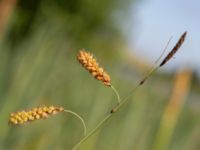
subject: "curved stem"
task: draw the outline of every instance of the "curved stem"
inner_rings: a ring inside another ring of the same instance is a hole
[[[110,114],[105,117],[91,132],[81,140],[80,141],[80,142],[75,145],[72,150],[75,150],[86,140],[100,128],[112,115],[116,112],[127,102],[128,102],[129,98],[134,92],[135,91],[147,80],[150,76],[160,68],[160,66],[155,66],[157,67],[152,67],[148,73],[146,75],[139,83],[135,88],[131,90],[129,94],[121,100],[121,99],[117,91],[112,84],[111,87],[115,93],[117,97],[118,103],[118,105],[113,108],[110,113]],[[156,62],[154,63],[156,63],[160,60],[162,55],[164,55],[162,54],[165,52],[163,52]],[[167,45],[168,45],[171,39],[170,39]],[[167,49],[165,47],[164,51]]]
[[[146,75],[143,79],[144,80],[141,80],[139,85],[143,84],[151,75],[152,74],[160,67],[160,66],[161,65],[157,66],[157,64],[161,59],[167,49],[172,38],[171,36],[170,38],[167,43],[167,44],[164,49],[160,56],[159,57],[155,62],[154,64]],[[157,67],[155,67],[156,65]]]
[[[110,114],[106,116],[94,129],[89,132],[87,136],[86,136],[81,140],[79,140],[81,141],[77,143],[72,149],[72,150],[76,150],[82,143],[92,135],[100,128],[103,123],[104,125],[104,121],[105,122],[113,115],[111,114]]]
[[[113,85],[111,85],[112,90],[113,90],[117,97],[118,105],[121,101],[121,99],[119,95],[119,94]]]
[[[82,117],[80,116],[76,113],[72,111],[68,110],[65,109],[64,112],[72,114],[78,118],[81,122],[83,126],[84,130],[84,136],[86,136],[87,130],[85,123]]]
[[[120,103],[118,103],[120,104],[113,109],[115,109],[114,113],[115,112],[124,104],[129,100],[128,98],[143,84],[139,84],[141,83],[141,81],[135,88],[131,90],[129,94],[125,97],[124,97],[122,102]],[[148,73],[143,79],[142,81],[146,81],[146,79],[150,78],[148,77],[152,75],[151,74],[155,72],[159,67],[157,67],[153,69],[149,72]]]
[[[117,106],[116,106],[111,110],[110,114],[105,117],[92,131],[91,130],[87,136],[86,136],[75,145],[72,150],[75,150],[86,140],[100,128],[109,118],[111,118],[113,114],[119,110],[126,102],[128,102],[129,99],[128,99],[132,94],[135,91],[142,85],[141,82],[132,90],[131,91],[127,96],[122,99],[123,100],[119,102]],[[153,74],[158,68],[159,70],[159,66],[157,67],[156,67],[150,70],[147,74],[143,79],[142,82],[144,79],[144,81],[150,77],[152,73]],[[113,88],[113,86],[111,86],[112,88],[116,93],[116,95],[119,95],[116,90],[117,89]],[[118,96],[117,96],[118,98],[120,97]],[[120,100],[119,98],[118,101]]]
[[[156,66],[157,64],[159,60],[160,62],[160,60],[164,54],[171,40],[171,38],[170,38],[167,44],[159,58],[156,60],[154,65],[155,65],[156,67],[153,66],[150,70],[146,75],[139,83],[135,88],[131,90],[129,94],[121,100],[121,99],[117,91],[114,87],[114,86],[111,85],[111,87],[115,93],[117,97],[118,103],[118,105],[113,108],[110,113],[110,114],[105,117],[94,129],[90,131],[88,135],[86,136],[76,144],[73,148],[73,150],[75,150],[86,140],[100,128],[108,119],[112,117],[112,115],[116,112],[127,102],[128,102],[129,98],[134,92],[135,91],[146,81],[149,77],[161,67],[159,64],[159,66]]]
[[[171,36],[167,43],[167,44],[164,49],[159,58],[155,61],[155,65],[157,65],[157,64],[161,59],[167,49],[172,38],[172,36]]]

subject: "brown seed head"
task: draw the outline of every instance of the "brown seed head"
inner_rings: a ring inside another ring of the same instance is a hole
[[[28,122],[40,119],[44,119],[51,115],[56,114],[60,112],[63,112],[64,110],[64,108],[62,107],[48,106],[50,107],[44,106],[42,107],[40,107],[34,108],[28,111],[21,111],[13,113],[10,114],[10,116],[9,123],[14,125],[23,124],[27,122]]]
[[[181,36],[176,44],[173,48],[164,59],[161,63],[160,66],[160,67],[167,63],[174,55],[182,45],[185,40],[185,38],[187,34],[186,30]]]
[[[105,72],[103,68],[99,67],[99,66],[96,60],[91,53],[87,52],[84,50],[80,50],[77,56],[77,58],[80,64],[87,70],[98,80],[102,81],[104,85],[108,86],[112,85],[110,84],[110,80],[111,80],[109,75]]]

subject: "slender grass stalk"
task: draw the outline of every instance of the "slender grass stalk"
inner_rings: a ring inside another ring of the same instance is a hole
[[[110,86],[116,95],[117,97],[118,105],[121,101],[121,99],[118,92],[112,84],[111,86]]]
[[[151,75],[152,74],[160,67],[160,65],[158,66],[159,61],[160,61],[167,49],[172,38],[171,36],[167,43],[161,54],[158,58],[154,63],[154,64],[146,75],[143,79],[143,80],[140,81],[140,84],[143,84]],[[158,67],[155,67],[156,66]]]
[[[91,136],[105,123],[112,115],[113,114],[108,114],[96,127],[87,134],[88,135],[83,138],[81,138],[83,139],[79,141],[72,149],[72,150],[76,150],[81,144]]]
[[[82,117],[76,113],[72,111],[64,109],[64,112],[72,114],[78,118],[81,122],[83,126],[84,130],[84,136],[86,136],[87,132],[86,124],[85,123]]]
[[[125,102],[126,104],[126,102],[131,95],[146,81],[153,73],[157,71],[160,67],[158,64],[158,63],[161,59],[165,52],[172,38],[171,36],[170,38],[167,43],[167,44],[164,49],[160,56],[159,57],[155,62],[154,64],[149,71],[145,76],[139,83],[137,86],[132,89],[126,97],[124,97],[122,103],[120,98],[118,101],[120,100],[119,105],[115,107],[111,110],[111,113],[113,113],[117,111]],[[112,89],[115,90],[117,94],[119,95],[117,91],[116,90],[117,89]],[[112,85],[110,86],[113,88],[114,88]]]
[[[172,36],[171,36],[168,41],[165,47],[160,56],[161,57],[157,57],[159,58],[155,61],[155,65],[160,61],[166,51],[168,47],[170,42],[171,42],[172,38]]]
[[[167,44],[167,45],[164,49],[164,50],[158,59],[156,60],[154,65],[146,75],[139,83],[136,87],[132,89],[130,93],[124,98],[121,100],[118,93],[116,89],[111,85],[111,87],[114,91],[116,94],[118,98],[118,105],[114,107],[106,117],[98,124],[97,125],[94,129],[89,132],[87,136],[86,136],[75,145],[72,150],[75,150],[85,141],[92,135],[107,121],[112,117],[114,113],[118,111],[125,103],[127,103],[130,97],[140,86],[144,84],[144,83],[148,78],[168,61],[175,53],[180,47],[184,41],[185,37],[187,32],[184,32],[184,33],[176,44],[174,48],[172,50],[164,59],[161,63],[162,64],[157,65],[157,64],[160,60],[164,54],[165,50],[166,52],[167,46],[168,46],[171,39],[171,37]],[[170,58],[169,56],[170,54]]]
[[[108,114],[99,124],[98,123],[96,127],[87,134],[87,136],[86,136],[71,149],[73,150],[77,150],[78,147],[92,135],[107,121],[112,117],[114,113],[118,111],[127,101],[128,103],[129,98],[135,90],[136,90],[143,84],[138,84],[130,93],[130,94],[121,100],[119,104],[118,102],[118,106],[117,104],[111,111],[110,114]],[[156,71],[159,67],[154,68],[150,73],[149,72],[145,78],[146,78]],[[117,95],[118,93],[115,88],[113,90],[117,92]]]

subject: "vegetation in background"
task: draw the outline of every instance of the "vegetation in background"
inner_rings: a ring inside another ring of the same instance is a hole
[[[16,127],[8,125],[9,113],[21,109],[54,104],[76,112],[84,118],[89,132],[97,125],[112,108],[116,103],[116,97],[110,88],[106,88],[93,80],[81,69],[75,59],[77,51],[82,48],[88,49],[96,54],[105,68],[112,77],[112,81],[116,88],[120,90],[120,95],[125,96],[128,91],[140,81],[142,73],[137,70],[135,64],[131,64],[127,65],[126,58],[122,58],[126,52],[123,50],[126,46],[120,31],[120,26],[116,23],[115,19],[125,20],[128,6],[134,2],[118,0],[104,0],[100,1],[86,0],[79,0],[75,1],[69,0],[43,0],[39,1],[33,0],[29,1],[21,0],[2,0],[0,3],[0,15],[10,19],[0,19],[4,21],[5,25],[1,34],[0,49],[0,117],[1,124],[0,129],[0,149],[22,150],[28,149],[32,150],[71,149],[81,138],[83,131],[79,120],[70,115],[53,116],[45,121],[39,120],[28,125],[24,125]],[[173,74],[155,74],[155,76],[146,82],[146,85],[139,89],[131,97],[130,104],[125,106],[115,115],[97,132],[80,147],[80,149],[87,150],[93,149],[98,150],[113,150],[111,149],[126,150],[132,149],[141,150],[150,150],[163,142],[158,140],[157,136],[162,135],[166,128],[162,126],[162,122],[167,122],[163,118],[167,113],[168,100],[171,96],[171,90],[174,85]],[[200,136],[199,81],[194,77],[184,106],[179,104],[179,117],[176,118],[176,122],[173,126],[173,132],[170,136],[170,142],[167,142],[167,148],[171,150],[200,150],[199,140]],[[10,8],[10,13],[2,13],[3,10],[9,10],[4,8]]]

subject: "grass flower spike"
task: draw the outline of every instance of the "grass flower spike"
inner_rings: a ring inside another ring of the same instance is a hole
[[[56,107],[52,106],[48,107],[46,106],[42,106],[44,107],[37,107],[32,109],[28,111],[20,111],[15,113],[11,113],[10,116],[9,123],[14,125],[23,124],[31,121],[35,121],[35,120],[48,118],[48,116],[56,114],[60,112],[63,112],[64,110],[64,108],[60,107]]]
[[[92,54],[88,52],[87,52],[84,50],[80,50],[77,56],[77,58],[80,64],[83,64],[81,65],[93,75],[91,76],[94,76],[97,80],[102,81],[104,85],[109,86],[111,86],[110,80],[111,80],[109,75],[108,75],[101,66],[100,68],[96,60]]]
[[[69,113],[73,115],[78,118],[81,122],[83,126],[84,130],[84,136],[85,136],[87,131],[85,123],[82,117],[76,113],[70,110],[65,109],[62,107],[48,106],[50,107],[44,106],[40,107],[37,107],[27,111],[21,111],[13,113],[10,114],[9,123],[9,124],[16,125],[25,124],[25,123],[41,119],[45,119],[52,115],[54,115],[63,112]]]
[[[182,45],[184,43],[186,35],[187,35],[187,34],[186,30],[181,36],[176,44],[173,48],[164,59],[161,63],[160,66],[160,67],[167,63],[174,55]]]
[[[88,52],[87,52],[83,49],[84,50],[80,50],[77,56],[77,58],[79,62],[85,69],[89,71],[92,76],[94,76],[97,80],[102,81],[105,86],[107,86],[111,87],[115,94],[116,94],[118,103],[119,104],[121,100],[119,95],[117,91],[113,85],[111,85],[111,80],[110,76],[106,73],[102,67],[99,67],[99,66],[96,60],[92,54]]]
[[[77,150],[80,146],[83,143],[90,137],[105,124],[105,122],[109,120],[113,115],[115,113],[120,109],[123,108],[121,107],[130,100],[131,100],[130,98],[135,91],[142,85],[143,85],[146,80],[156,71],[161,67],[167,63],[174,55],[182,45],[184,42],[187,32],[184,32],[181,36],[176,44],[163,60],[160,64],[156,64],[159,62],[163,55],[171,39],[169,41],[163,52],[160,57],[156,60],[155,65],[156,66],[153,66],[144,78],[129,92],[129,94],[122,99],[120,97],[117,91],[112,85],[109,79],[109,85],[113,90],[117,96],[118,100],[118,104],[111,109],[110,113],[106,116],[105,116],[103,120],[99,122],[93,130],[92,130],[83,138],[74,146],[72,150]],[[83,50],[81,50],[78,55],[78,59],[81,64],[96,78],[97,78],[96,72],[97,72],[99,67],[96,61],[90,53],[86,52]],[[93,73],[94,71],[94,75]]]

